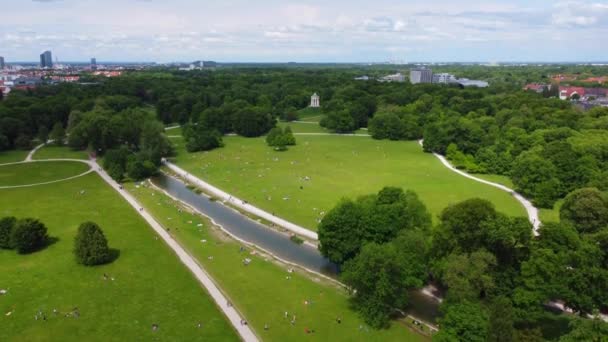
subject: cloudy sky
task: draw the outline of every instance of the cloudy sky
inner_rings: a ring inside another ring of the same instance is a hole
[[[439,62],[444,61],[608,61],[608,1],[599,0],[551,1],[496,0],[476,1],[431,0],[423,1],[397,0],[256,0],[0,0],[0,54],[10,61],[36,61],[41,51],[49,49],[62,61],[83,61],[94,56],[100,61],[188,61],[201,59],[222,61],[313,62],[376,62],[394,60],[410,62],[419,61]]]

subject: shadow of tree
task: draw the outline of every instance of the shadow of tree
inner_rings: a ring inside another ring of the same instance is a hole
[[[119,258],[121,253],[119,249],[111,248],[109,250],[109,255],[108,260],[103,264],[108,264],[112,263]]]

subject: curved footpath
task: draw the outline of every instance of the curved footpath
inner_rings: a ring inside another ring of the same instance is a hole
[[[28,162],[32,161],[33,157],[34,154],[41,148],[45,146],[45,143],[43,143],[37,146],[29,152],[24,161],[27,162]]]
[[[456,168],[443,156],[436,153],[432,154],[439,159],[442,163],[445,166],[452,171],[472,180],[489,185],[510,193],[516,200],[520,202],[525,209],[527,213],[530,222],[533,226],[533,232],[535,236],[539,236],[538,230],[541,224],[538,213],[538,209],[528,200],[520,194],[516,192],[512,189],[500,184],[485,180],[471,175],[463,171]],[[419,144],[423,147],[423,140],[418,140]]]
[[[227,306],[228,300],[200,264],[177,243],[153,217],[127,192],[105,172],[94,159],[89,160],[73,159],[56,159],[32,160],[32,157],[37,150],[44,145],[40,145],[31,151],[23,162],[17,162],[19,163],[53,161],[72,161],[86,163],[92,168],[86,173],[94,171],[109,185],[121,195],[144,219],[165,242],[176,254],[180,260],[193,274],[198,281],[207,291],[216,304],[226,316],[243,341],[250,342],[257,342],[258,339],[251,328],[247,325],[242,324],[243,319],[234,306]]]

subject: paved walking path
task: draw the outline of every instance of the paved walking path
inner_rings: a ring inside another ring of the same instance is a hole
[[[244,341],[249,342],[257,342],[258,339],[250,327],[242,324],[244,319],[232,305],[228,307],[228,300],[200,264],[177,243],[165,230],[135,199],[132,195],[120,188],[120,185],[111,178],[100,166],[94,159],[89,160],[71,159],[55,159],[33,160],[31,158],[34,154],[41,146],[37,146],[28,156],[25,161],[9,164],[16,164],[30,162],[61,161],[71,161],[80,162],[88,164],[91,168],[87,173],[94,171],[109,185],[121,195],[144,219],[176,254],[180,260],[193,274],[198,281],[207,291]]]
[[[318,237],[317,233],[271,214],[244,201],[231,195],[224,191],[212,185],[193,175],[176,165],[164,159],[163,162],[170,170],[185,178],[189,182],[193,183],[206,191],[236,207],[273,223],[290,231],[301,236],[318,241]]]
[[[33,156],[38,150],[44,146],[45,146],[45,143],[42,143],[31,150],[28,154],[25,159],[26,162],[32,161]]]
[[[177,243],[153,217],[126,191],[120,189],[120,185],[113,180],[98,164],[95,160],[90,160],[89,163],[102,179],[118,192],[145,220],[177,255],[181,262],[193,273],[195,277],[205,288],[239,334],[244,341],[258,341],[258,339],[249,326],[241,324],[242,317],[233,306],[227,306],[228,300],[200,264]]]
[[[485,180],[471,175],[463,171],[456,168],[443,156],[436,153],[432,154],[439,159],[442,163],[445,166],[452,171],[470,179],[498,188],[502,190],[510,193],[514,198],[520,202],[525,209],[527,213],[530,222],[533,226],[533,232],[535,236],[539,235],[538,229],[540,228],[541,222],[538,215],[538,209],[528,200],[520,194],[516,192],[512,189],[500,184]],[[423,143],[423,140],[419,140],[419,143],[422,147]]]

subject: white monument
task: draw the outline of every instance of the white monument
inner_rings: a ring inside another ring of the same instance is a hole
[[[315,108],[319,108],[320,106],[320,97],[316,94],[318,93],[314,93],[311,97],[311,100],[310,107]]]

